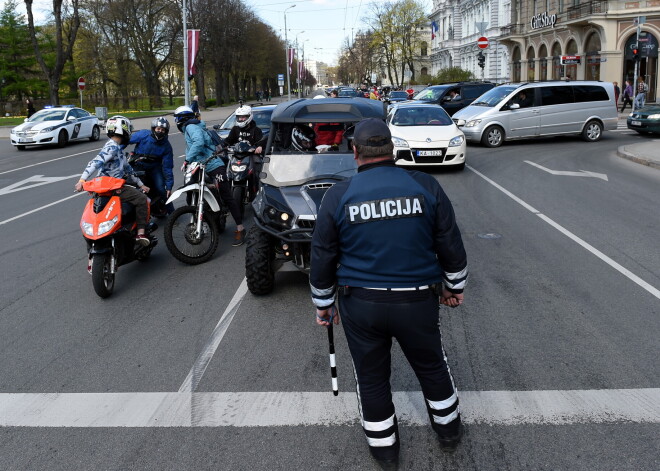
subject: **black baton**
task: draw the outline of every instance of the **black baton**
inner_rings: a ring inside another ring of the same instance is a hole
[[[334,340],[332,318],[328,327],[329,354],[330,360],[333,395],[338,397],[338,388],[337,373],[335,356]]]

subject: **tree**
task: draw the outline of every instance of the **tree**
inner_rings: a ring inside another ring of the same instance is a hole
[[[459,67],[449,67],[451,68],[442,69],[436,74],[435,79],[435,83],[447,83],[474,80],[474,75],[469,71],[462,69]]]
[[[28,30],[37,61],[48,81],[51,104],[59,105],[59,86],[62,73],[67,61],[71,59],[74,44],[80,24],[79,5],[79,0],[68,0],[69,4],[64,5],[64,0],[52,0],[53,7],[54,35],[55,46],[54,61],[52,65],[47,62],[43,51],[38,39],[32,10],[33,0],[25,0],[28,19]]]

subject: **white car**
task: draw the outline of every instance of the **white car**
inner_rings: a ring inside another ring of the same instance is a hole
[[[397,165],[406,166],[452,166],[458,170],[464,169],[466,160],[466,145],[465,136],[442,107],[436,104],[402,103],[393,106],[389,111],[386,121],[391,132],[394,145],[394,156]]]
[[[11,142],[18,150],[23,150],[25,146],[42,145],[56,145],[63,148],[69,141],[87,139],[94,141],[99,140],[101,131],[98,118],[83,109],[71,106],[56,107],[46,108],[35,113],[22,124],[12,129],[10,134]]]

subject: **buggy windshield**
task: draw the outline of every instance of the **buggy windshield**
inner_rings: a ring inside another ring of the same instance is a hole
[[[274,186],[290,186],[301,185],[315,179],[329,178],[344,179],[349,177],[356,173],[357,167],[353,154],[337,153],[289,154],[275,154],[270,156],[263,168],[262,182]]]

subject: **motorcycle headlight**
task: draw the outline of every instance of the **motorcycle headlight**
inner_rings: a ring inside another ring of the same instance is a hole
[[[460,135],[453,138],[449,141],[449,147],[461,146],[464,141],[464,136],[462,135]]]
[[[471,120],[466,122],[465,127],[473,127],[479,124],[482,120],[480,119],[474,119],[476,120]]]
[[[652,114],[647,117],[647,119],[652,119],[650,120],[656,119],[660,119],[660,114]]]
[[[118,220],[118,216],[116,216],[112,219],[99,224],[99,228],[98,233],[99,236],[104,234],[111,230],[114,226]]]
[[[53,131],[53,127],[47,127],[40,130],[40,133],[48,133]]]
[[[406,140],[396,137],[392,137],[392,141],[395,146],[398,147],[408,147],[408,144]]]
[[[81,227],[84,233],[85,234],[89,236],[93,236],[93,225],[89,223],[83,222],[81,222]]]
[[[231,170],[235,172],[242,172],[246,170],[247,166],[248,165],[238,165],[234,164],[231,166]]]

